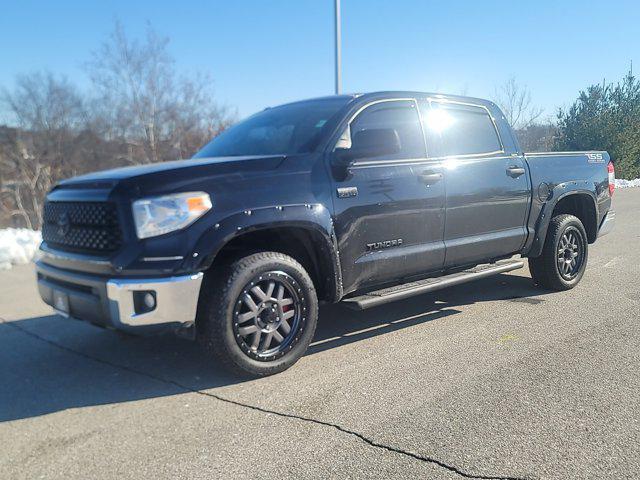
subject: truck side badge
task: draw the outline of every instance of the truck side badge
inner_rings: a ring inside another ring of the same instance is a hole
[[[388,241],[375,242],[366,244],[367,251],[372,251],[384,249],[394,247],[402,246],[404,240],[400,238],[399,239],[387,240]]]
[[[357,187],[340,187],[338,188],[337,189],[337,194],[338,198],[345,198],[354,197],[358,195],[358,191]]]

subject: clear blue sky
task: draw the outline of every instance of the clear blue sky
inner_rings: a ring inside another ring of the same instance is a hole
[[[630,60],[640,51],[640,1],[509,1],[343,0],[343,90],[349,92],[395,89],[411,89],[491,97],[495,87],[513,75],[530,88],[534,101],[552,115],[558,106],[570,104],[580,90],[593,83],[619,80],[628,69]],[[42,2],[2,0],[0,7],[0,87],[11,88],[16,74],[44,69],[63,74],[85,88],[89,84],[81,65],[112,29],[114,19],[119,18],[130,36],[142,36],[147,21],[171,39],[170,50],[183,72],[207,71],[214,77],[217,100],[238,109],[240,116],[290,100],[333,93],[333,0],[149,1],[82,1],[60,0]]]

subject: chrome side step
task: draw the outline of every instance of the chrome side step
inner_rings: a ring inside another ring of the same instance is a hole
[[[487,277],[497,274],[511,271],[524,267],[524,261],[510,259],[491,264],[480,265],[467,270],[439,277],[426,279],[366,293],[360,296],[344,299],[343,303],[352,308],[362,310],[425,293]]]

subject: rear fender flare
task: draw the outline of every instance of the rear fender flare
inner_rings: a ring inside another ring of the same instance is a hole
[[[595,189],[593,191],[584,187],[586,182],[567,182],[556,185],[551,191],[550,200],[544,203],[542,207],[537,220],[532,244],[529,249],[525,254],[529,257],[536,257],[541,255],[550,221],[553,216],[553,212],[560,201],[565,198],[574,195],[587,195],[593,203],[594,209],[596,213],[596,223],[598,212]]]

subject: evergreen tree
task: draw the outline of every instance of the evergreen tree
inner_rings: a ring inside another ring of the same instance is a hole
[[[568,110],[560,110],[558,114],[558,133],[554,147],[559,150],[607,150],[615,164],[617,177],[629,179],[640,177],[640,82],[629,72],[620,83],[613,85],[593,85],[581,92],[578,98]]]

